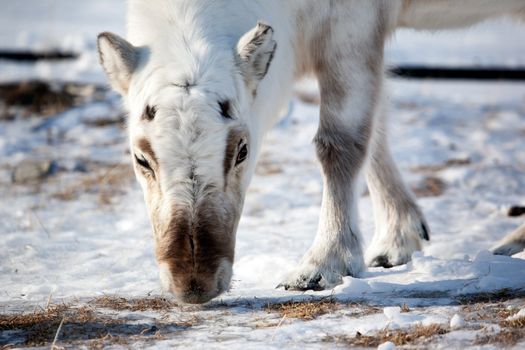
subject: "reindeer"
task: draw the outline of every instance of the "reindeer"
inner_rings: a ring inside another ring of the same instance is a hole
[[[162,287],[174,294],[177,300],[187,303],[205,303],[228,289],[232,274],[236,232],[247,187],[251,179],[264,135],[275,122],[291,94],[294,81],[311,73],[318,81],[321,98],[319,126],[314,140],[323,175],[323,195],[318,230],[314,241],[297,268],[280,285],[291,290],[326,289],[340,283],[343,276],[358,276],[365,266],[357,215],[356,181],[363,167],[374,207],[376,230],[367,261],[368,266],[390,267],[406,263],[429,237],[428,225],[413,196],[403,182],[386,143],[384,88],[384,43],[398,26],[432,30],[470,25],[490,17],[509,14],[525,16],[524,0],[330,0],[130,0],[128,4],[128,41],[112,33],[101,33],[98,38],[100,60],[113,88],[121,94],[128,112],[129,142],[136,176],[143,190],[152,225]],[[524,226],[495,249],[496,253],[509,254],[525,248],[525,230]]]

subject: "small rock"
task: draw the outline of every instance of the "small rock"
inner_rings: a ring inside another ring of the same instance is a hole
[[[25,183],[41,179],[51,174],[55,165],[53,161],[49,160],[43,160],[27,159],[19,163],[14,169],[12,175],[12,179],[13,183]]]
[[[456,314],[451,318],[450,323],[450,328],[455,330],[464,327],[465,323],[464,319],[460,316],[461,315]]]
[[[381,344],[377,347],[377,350],[394,350],[396,348],[394,343],[389,341],[386,342]]]

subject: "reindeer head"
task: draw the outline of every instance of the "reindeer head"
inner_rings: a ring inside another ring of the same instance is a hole
[[[259,24],[230,47],[182,35],[167,47],[165,41],[157,39],[136,47],[115,34],[101,33],[98,38],[100,60],[113,88],[123,96],[129,115],[128,123],[131,154],[136,176],[143,190],[153,228],[162,286],[174,294],[178,300],[189,303],[203,303],[215,297],[229,288],[234,257],[236,231],[243,205],[246,188],[255,166],[258,141],[252,136],[251,111],[257,85],[264,77],[270,65],[276,47],[271,26]]]

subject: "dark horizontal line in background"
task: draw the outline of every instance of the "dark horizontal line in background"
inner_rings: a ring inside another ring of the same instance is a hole
[[[50,51],[43,52],[27,51],[0,51],[0,59],[10,60],[14,61],[33,62],[44,60],[63,60],[74,59],[78,58],[78,54],[72,52]]]
[[[421,79],[466,80],[496,80],[519,81],[525,81],[525,67],[508,68],[502,67],[451,67],[429,66],[405,66],[401,65],[390,69],[391,76],[400,78]],[[0,51],[0,59],[27,62],[34,62],[42,60],[65,60],[76,59],[79,55],[72,52],[50,51],[45,52],[23,51]]]
[[[450,67],[428,66],[398,66],[390,69],[390,73],[393,77],[419,79],[468,80],[496,80],[519,81],[525,81],[525,67],[508,68],[492,66],[494,67]]]

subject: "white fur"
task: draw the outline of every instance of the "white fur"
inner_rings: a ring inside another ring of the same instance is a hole
[[[187,166],[181,166],[190,155],[199,157],[196,169],[208,184],[222,180],[223,147],[229,126],[218,115],[217,102],[224,99],[232,99],[236,108],[237,123],[248,125],[251,138],[251,157],[244,181],[246,187],[254,171],[257,153],[264,133],[274,122],[280,108],[285,102],[290,92],[291,72],[281,73],[291,66],[292,53],[289,47],[280,47],[266,79],[258,87],[257,100],[253,101],[236,71],[236,67],[232,51],[241,36],[250,30],[261,17],[275,22],[284,20],[277,11],[270,11],[261,6],[247,5],[254,13],[244,14],[245,9],[237,4],[233,7],[229,1],[204,1],[138,0],[129,2],[128,25],[128,40],[136,46],[146,46],[150,51],[143,56],[145,65],[133,78],[130,90],[125,98],[130,112],[129,126],[131,142],[146,134],[155,141],[153,146],[160,159],[170,159],[169,164],[164,164],[163,171],[172,175],[163,177],[170,183],[163,183],[161,188],[172,189],[175,199],[187,200],[189,198],[176,198],[188,193],[188,189],[184,190]],[[142,112],[147,103],[160,106],[156,123],[149,125],[139,121]],[[207,136],[196,142],[190,142],[197,127],[205,130]],[[184,84],[186,80],[195,85],[189,94],[171,84]],[[286,33],[274,34],[282,42]],[[279,80],[288,80],[287,84],[277,84]],[[274,103],[261,103],[270,100]],[[239,23],[239,16],[243,21]]]

